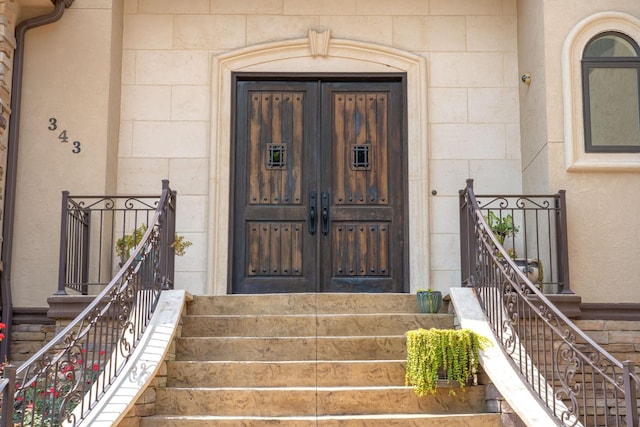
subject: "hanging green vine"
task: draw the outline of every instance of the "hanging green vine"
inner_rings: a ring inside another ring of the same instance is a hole
[[[487,338],[474,333],[468,329],[421,329],[407,331],[407,356],[405,384],[412,385],[416,395],[420,397],[424,396],[428,393],[435,394],[440,371],[446,375],[447,383],[451,385],[456,381],[459,385],[461,390],[464,391],[464,387],[477,371],[479,360],[479,351],[487,348],[491,344]],[[450,387],[450,394],[455,394],[454,390]]]

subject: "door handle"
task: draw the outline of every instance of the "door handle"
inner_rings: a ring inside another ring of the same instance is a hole
[[[321,202],[322,210],[321,214],[322,226],[322,234],[326,236],[329,232],[329,193],[325,192],[321,192]]]
[[[316,233],[317,225],[316,227],[317,217],[317,195],[316,191],[311,191],[309,194],[309,232],[312,236]]]

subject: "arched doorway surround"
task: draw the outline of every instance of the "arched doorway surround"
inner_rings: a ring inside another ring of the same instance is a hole
[[[430,274],[429,238],[428,165],[427,87],[426,60],[422,57],[390,47],[344,39],[331,39],[328,32],[318,33],[310,30],[308,38],[273,42],[245,48],[214,56],[212,66],[212,86],[209,194],[207,293],[216,295],[227,294],[229,259],[230,167],[232,88],[232,72],[374,73],[403,72],[407,74],[408,146],[409,245],[410,249],[409,276],[412,282],[411,289],[428,287]]]

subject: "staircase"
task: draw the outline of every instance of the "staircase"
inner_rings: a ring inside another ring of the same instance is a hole
[[[420,327],[453,328],[453,316],[448,314],[428,315],[417,313],[415,295],[401,294],[275,294],[275,295],[196,296],[183,319],[182,336],[176,339],[176,360],[168,363],[167,387],[156,389],[156,415],[142,419],[141,427],[245,426],[328,427],[462,426],[473,427],[500,426],[500,414],[486,413],[485,386],[468,386],[465,393],[450,395],[448,387],[441,387],[435,396],[417,398],[410,387],[404,387],[405,331]]]

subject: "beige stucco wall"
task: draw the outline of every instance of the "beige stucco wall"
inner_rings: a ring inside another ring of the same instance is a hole
[[[529,75],[531,79],[528,85],[521,81],[519,85],[520,113],[520,130],[522,153],[523,192],[527,194],[547,194],[558,190],[549,188],[548,175],[548,149],[546,105],[545,44],[546,36],[544,22],[544,10],[538,1],[525,0],[518,3],[518,61],[520,78],[524,75]]]
[[[119,132],[122,11],[122,1],[76,1],[57,23],[27,31],[24,66],[23,96],[21,118],[12,275],[14,306],[46,306],[46,299],[57,287],[61,194],[62,190],[68,190],[75,194],[109,194],[115,191],[117,174],[116,163]],[[50,118],[56,118],[58,128],[53,131],[49,130]],[[65,144],[58,138],[64,129],[70,141]],[[80,153],[74,153],[74,141],[80,141]]]
[[[640,224],[637,213],[640,208],[640,200],[636,196],[640,191],[640,169],[631,167],[627,163],[638,155],[612,155],[608,167],[593,169],[567,170],[567,161],[566,145],[573,142],[564,138],[574,117],[566,112],[571,106],[563,92],[567,90],[567,80],[562,78],[567,69],[568,56],[563,52],[563,46],[575,36],[570,33],[577,28],[582,28],[581,22],[605,11],[627,14],[635,19],[640,18],[640,2],[625,0],[614,0],[606,2],[606,11],[600,1],[566,1],[544,0],[544,20],[545,36],[544,77],[546,85],[546,121],[547,125],[549,186],[551,192],[561,188],[567,189],[567,202],[569,210],[569,241],[572,288],[583,298],[583,302],[640,302],[640,289],[637,285],[636,268],[639,251]],[[603,29],[621,30],[623,27],[607,25]],[[576,89],[581,89],[573,85],[570,97],[577,96]]]
[[[258,2],[251,0],[127,0],[122,3],[124,17],[121,26],[117,1],[77,0],[60,23],[29,33],[21,143],[16,258],[13,277],[17,306],[42,305],[56,286],[60,190],[67,189],[76,193],[111,192],[157,195],[161,178],[168,178],[178,193],[178,232],[194,243],[185,256],[177,259],[177,285],[194,293],[221,293],[226,287],[224,277],[211,278],[210,265],[226,265],[226,248],[215,249],[221,230],[212,230],[228,221],[228,188],[229,177],[216,171],[228,169],[229,140],[219,140],[231,104],[214,69],[217,59],[234,57],[240,50],[267,43],[279,45],[308,37],[309,30],[330,31],[333,40],[344,40],[390,58],[408,57],[404,65],[416,64],[420,71],[412,71],[411,102],[420,103],[420,113],[410,111],[410,208],[411,262],[413,275],[410,288],[431,286],[444,290],[459,283],[458,192],[467,178],[474,177],[478,193],[519,193],[522,189],[520,138],[517,0],[366,0],[274,0]],[[366,59],[342,59],[330,56],[283,62],[293,72],[304,66],[324,71],[331,60],[343,71],[355,70],[384,69],[385,64],[366,65]],[[54,115],[74,139],[82,142],[83,152],[75,155],[57,141],[55,133],[47,130],[48,119]],[[278,63],[267,55],[253,69],[269,69]],[[220,98],[227,113],[218,112]]]

